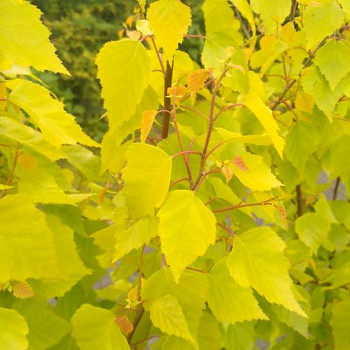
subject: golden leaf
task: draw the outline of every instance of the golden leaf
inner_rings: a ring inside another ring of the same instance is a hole
[[[12,285],[13,295],[17,298],[22,299],[26,299],[34,296],[34,293],[32,289],[27,282],[23,281],[16,281],[12,283]]]
[[[130,334],[133,330],[133,325],[130,321],[126,315],[122,316],[116,316],[115,321],[116,324],[121,330],[125,335]]]
[[[156,116],[157,115],[157,111],[153,110],[146,110],[142,112],[141,132],[141,142],[145,142],[150,132]]]

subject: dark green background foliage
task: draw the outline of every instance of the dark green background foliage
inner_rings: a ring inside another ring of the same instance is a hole
[[[75,116],[86,132],[99,142],[107,128],[106,123],[101,122],[101,117],[104,113],[99,84],[96,75],[95,57],[103,44],[109,41],[118,39],[118,31],[123,28],[123,23],[128,14],[132,14],[133,9],[139,5],[136,0],[32,0],[33,4],[40,8],[44,14],[43,20],[52,33],[51,39],[57,48],[59,56],[73,77],[61,76],[50,73],[38,74],[43,81],[48,84],[57,95],[64,98],[66,109]],[[191,33],[204,33],[203,17],[201,11],[202,0],[189,0],[185,2],[192,7],[193,23]],[[202,40],[196,41],[185,40],[182,49],[187,52],[198,62],[200,55]]]

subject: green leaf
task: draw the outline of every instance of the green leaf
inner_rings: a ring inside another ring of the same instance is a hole
[[[126,153],[127,164],[123,172],[123,178],[125,182],[124,192],[129,210],[129,215],[135,218],[150,215],[154,215],[155,208],[159,208],[165,199],[169,187],[172,165],[172,160],[170,156],[159,148],[145,144],[139,143],[137,144],[132,144],[128,149]]]
[[[26,320],[29,328],[28,340],[29,344],[28,350],[45,350],[54,345],[65,335],[70,331],[70,326],[68,322],[59,317],[49,308],[49,304],[45,301],[44,302],[32,301],[26,300],[28,301],[21,301],[15,304],[14,307]]]
[[[149,57],[145,48],[140,41],[124,40],[106,43],[100,51],[96,59],[96,63],[98,67],[98,77],[102,86],[102,95],[110,124],[110,128],[113,129],[120,125],[125,121],[130,120],[135,112],[137,104],[141,101],[144,91],[149,83],[151,70]]]
[[[233,10],[228,3],[227,0],[206,0],[202,6],[202,10],[204,15],[205,23],[206,35],[211,34],[217,32],[224,32],[233,28],[237,21],[235,18]],[[220,20],[217,19],[220,18]]]
[[[254,341],[255,335],[254,322],[239,322],[241,323],[230,324],[225,331],[225,348],[232,350],[250,350],[254,348]]]
[[[82,131],[81,127],[77,124],[73,116],[66,112],[62,103],[52,97],[49,90],[39,85],[28,81],[20,80],[16,80],[7,85],[14,88],[9,96],[9,100],[20,107],[27,112],[34,124],[40,128],[45,139],[54,146],[59,147],[63,144],[75,144],[78,142],[84,145],[98,147],[100,146]]]
[[[229,60],[233,50],[227,50],[230,48],[234,48],[236,53],[240,53],[239,48],[237,45],[237,39],[235,36],[233,31],[226,31],[220,32],[210,33],[207,35],[202,53],[201,60],[203,64],[206,69],[214,69],[214,73],[218,74],[222,72],[224,68],[225,62]]]
[[[306,163],[312,153],[316,151],[318,146],[322,139],[320,134],[317,128],[313,125],[309,123],[302,121],[298,121],[290,130],[286,138],[286,142],[285,153],[287,158],[294,166],[294,167],[300,171],[303,171]]]
[[[327,239],[327,236],[330,229],[330,224],[327,218],[319,214],[313,213],[307,213],[302,216],[298,218],[295,223],[295,228],[296,232],[301,240],[315,253],[316,253],[321,244]]]
[[[126,339],[122,334],[121,331],[115,322],[115,316],[111,311],[92,306],[88,304],[84,304],[77,310],[72,319],[72,323],[73,329],[72,334],[81,350],[129,350],[130,348]]]
[[[47,215],[47,222],[49,227],[54,234],[53,241],[55,245],[58,266],[57,273],[57,277],[51,279],[47,281],[31,281],[35,293],[41,294],[48,298],[63,296],[68,291],[82,278],[91,272],[85,267],[80,258],[74,238],[74,232],[66,226],[62,224],[61,220],[52,215]]]
[[[339,5],[334,1],[324,4],[321,6],[311,6],[306,9],[303,13],[303,21],[306,38],[308,42],[308,48],[313,48],[322,41],[325,37],[330,35],[340,27],[343,23],[344,15]]]
[[[163,48],[166,57],[170,62],[178,46],[183,40],[184,35],[186,34],[191,24],[191,11],[189,7],[185,5],[180,1],[176,0],[160,0],[152,3],[150,6],[147,13],[147,17],[149,21],[150,28],[153,32],[159,48]]]
[[[153,302],[158,298],[167,294],[174,295],[186,313],[189,308],[193,314],[198,314],[203,309],[205,308],[205,302],[207,298],[208,288],[206,275],[200,272],[189,270],[184,271],[177,284],[168,268],[166,268],[157,271],[143,283],[141,294],[143,302]]]
[[[163,205],[158,212],[159,222],[159,234],[161,241],[162,251],[165,255],[168,263],[176,281],[178,281],[181,274],[187,266],[194,262],[197,257],[204,255],[210,244],[214,244],[216,235],[216,220],[213,214],[195,195],[193,191],[185,190],[177,190],[169,193]]]
[[[308,328],[309,324],[308,323],[308,319],[294,312],[292,312],[283,307],[275,304],[271,306],[274,313],[275,314],[276,314],[280,322],[282,322],[286,324],[290,327],[298,332],[306,338],[308,338]]]
[[[88,149],[82,146],[77,144],[78,145],[66,145],[61,148],[64,153],[66,158],[71,164],[91,181],[96,181],[101,180],[99,175],[101,166],[101,159]]]
[[[0,325],[1,323],[0,332],[0,348],[6,350],[24,350],[28,349],[28,341],[26,337],[28,333],[28,326],[24,318],[16,311],[3,308],[0,308]]]
[[[350,67],[348,63],[350,60],[350,46],[347,42],[338,40],[330,40],[316,52],[315,63],[319,68],[321,72],[325,77],[329,83],[332,90],[334,90],[338,84],[350,71]]]
[[[335,350],[344,350],[350,348],[350,340],[349,336],[350,322],[349,316],[350,310],[350,300],[344,300],[346,301],[339,302],[334,304],[332,311],[331,325],[333,329],[335,341]]]
[[[45,221],[45,216],[42,212],[38,210],[27,196],[18,194],[19,195],[8,195],[0,200],[0,283],[12,280],[24,281],[29,278],[51,278],[57,274],[57,265],[55,248],[53,242],[53,236]]]
[[[177,300],[174,296],[168,294],[161,297],[152,302],[150,306],[147,306],[150,312],[150,317],[153,324],[161,330],[166,333],[172,335],[178,336],[188,340],[193,343],[194,341],[189,331],[188,325],[182,308]]]
[[[304,75],[302,76],[301,83],[304,91],[313,96],[316,104],[321,111],[330,119],[332,118],[334,110],[339,98],[341,97],[342,93],[341,87],[337,88],[333,93],[328,83],[317,67],[313,67],[304,71]]]
[[[162,345],[161,350],[195,350],[194,345],[192,345],[189,341],[179,337],[173,336],[168,336]]]
[[[306,315],[297,302],[293,293],[292,288],[293,283],[289,275],[289,271],[290,265],[288,260],[284,255],[285,244],[271,228],[267,227],[259,227],[248,231],[240,235],[236,235],[233,249],[228,258],[227,262],[230,273],[234,280],[243,287],[252,287],[270,302],[282,305],[289,310],[304,316]],[[269,259],[265,259],[268,255]]]
[[[226,265],[226,257],[217,263],[212,269],[208,275],[209,285],[209,293],[208,302],[209,306],[217,320],[221,322],[228,322],[232,324],[245,321],[257,319],[267,319],[267,318],[258,305],[257,301],[254,297],[251,288],[244,288],[233,280]]]
[[[0,0],[1,11],[0,34],[0,71],[9,69],[14,65],[25,67],[31,66],[40,71],[49,70],[55,72],[69,74],[55,53],[55,49],[49,40],[50,33],[40,20],[41,15],[41,11],[27,1],[9,0]]]
[[[349,162],[344,162],[348,155],[350,150],[350,135],[344,135],[331,145],[331,168],[333,173],[337,176],[342,176],[342,178],[346,179],[350,171],[350,166]]]
[[[114,201],[116,204],[116,208],[114,211],[114,216],[113,225],[104,228],[92,234],[96,245],[104,252],[96,258],[98,259],[101,266],[107,268],[111,266],[113,258],[115,251],[116,240],[117,238],[116,234],[122,232],[122,236],[126,231],[127,209],[125,205],[125,198],[121,195],[118,199],[118,194]]]
[[[199,349],[204,350],[221,350],[221,336],[219,328],[219,323],[212,314],[208,312],[204,312],[200,320],[198,331],[198,335]]]
[[[251,110],[258,119],[270,137],[279,155],[283,158],[284,141],[282,137],[278,134],[279,128],[273,116],[271,109],[268,108],[261,99],[254,91],[250,91],[244,100],[244,104]]]
[[[24,145],[31,149],[45,156],[52,161],[65,158],[65,154],[60,150],[56,148],[46,141],[43,137],[41,133],[11,118],[5,117],[0,117],[0,135]]]
[[[244,170],[241,166],[237,165],[233,162],[231,162],[230,166],[233,170],[233,173],[244,185],[253,190],[262,191],[267,191],[273,189],[271,188],[279,187],[282,185],[276,178],[268,167],[263,161],[263,159],[259,156],[247,152],[239,156],[245,165]]]
[[[128,253],[134,249],[140,248],[143,245],[148,243],[151,238],[157,234],[158,222],[158,218],[154,217],[148,217],[140,219],[128,227],[125,226],[123,230],[115,232],[116,241],[115,244],[115,248],[113,256],[113,260],[114,262],[121,258]]]
[[[47,162],[45,158],[34,157],[30,154],[24,152],[17,157],[17,166],[14,174],[19,178],[18,187],[19,192],[28,196],[35,202],[46,203],[52,203],[69,204],[74,205],[75,201],[67,194],[66,194],[58,183],[61,179],[56,178],[53,174],[57,169],[59,175],[63,177],[61,170],[55,163]],[[52,168],[53,172],[49,172]]]
[[[254,12],[260,14],[265,26],[265,31],[269,33],[275,33],[276,27],[284,21],[289,14],[291,7],[291,0],[268,0],[270,1],[262,0],[251,0],[251,6]]]

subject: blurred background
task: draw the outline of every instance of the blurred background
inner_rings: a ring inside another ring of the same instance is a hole
[[[100,118],[104,115],[103,104],[100,97],[100,87],[96,75],[96,68],[94,61],[97,53],[104,43],[127,35],[127,31],[133,29],[134,24],[130,16],[138,16],[139,8],[137,0],[32,0],[31,2],[43,11],[43,21],[52,33],[51,39],[57,48],[59,56],[72,75],[71,77],[49,73],[37,73],[40,77],[60,99],[64,101],[67,111],[74,115],[79,123],[88,134],[99,142],[107,128],[106,121]],[[190,32],[192,34],[204,34],[204,25],[201,10],[202,0],[185,0],[184,2],[192,8],[193,23]],[[185,40],[181,48],[187,52],[198,62],[202,44],[201,40]],[[147,4],[155,1],[148,0]]]

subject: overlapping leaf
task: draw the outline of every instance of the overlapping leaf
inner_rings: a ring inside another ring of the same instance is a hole
[[[244,287],[252,287],[259,293],[272,303],[282,304],[285,308],[305,316],[305,312],[301,309],[294,296],[292,289],[292,281],[289,275],[289,271],[290,265],[283,253],[285,247],[284,243],[271,228],[265,227],[250,230],[236,237],[232,252],[230,254],[227,262],[231,275],[237,283]],[[271,259],[266,259],[267,255]]]
[[[55,53],[55,48],[49,40],[50,34],[46,27],[40,22],[41,11],[27,1],[21,0],[0,0],[1,13],[0,30],[0,70],[5,70],[9,69],[14,65],[26,67],[31,66],[40,71],[49,70],[55,72],[69,74]]]
[[[163,205],[158,213],[159,220],[159,235],[161,239],[162,251],[165,255],[168,263],[176,281],[178,281],[180,276],[184,269],[194,261],[197,257],[203,255],[209,246],[215,242],[216,228],[215,226],[216,222],[215,218],[211,211],[198,199],[192,191],[186,190],[177,190],[169,193]]]

